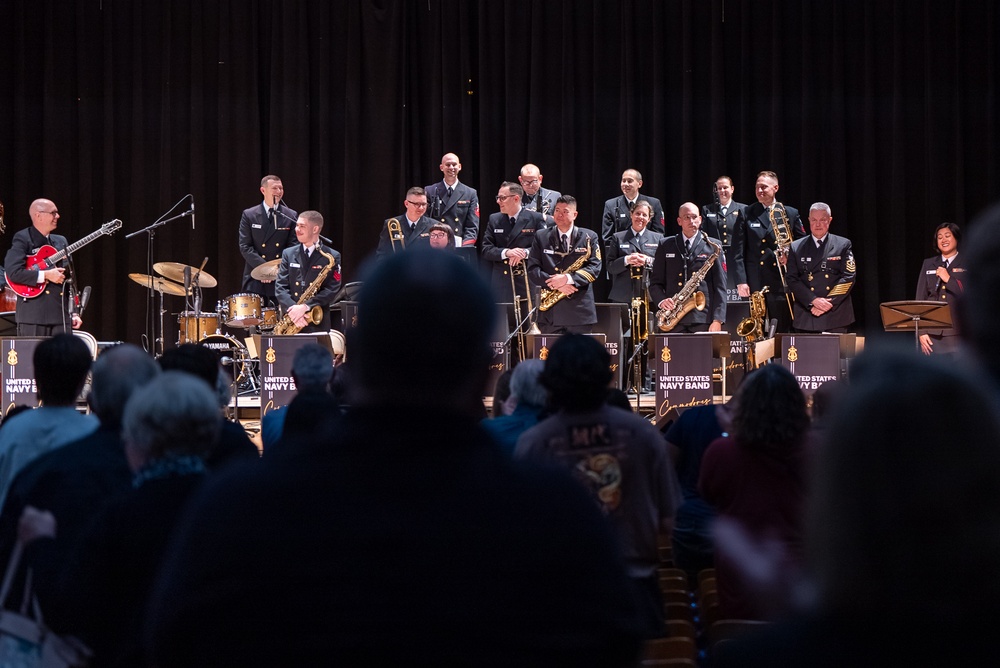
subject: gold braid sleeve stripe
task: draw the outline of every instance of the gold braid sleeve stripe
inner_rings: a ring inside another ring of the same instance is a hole
[[[838,296],[847,294],[851,288],[854,282],[845,283],[839,284],[830,290],[828,297]]]
[[[580,275],[584,277],[588,282],[593,282],[597,279],[594,275],[587,271],[582,269],[575,272],[575,273]]]

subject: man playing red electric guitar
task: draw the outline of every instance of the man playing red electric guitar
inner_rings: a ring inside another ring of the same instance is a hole
[[[49,336],[82,327],[82,320],[75,307],[75,291],[72,284],[68,262],[64,260],[60,266],[42,271],[27,267],[29,257],[35,255],[41,247],[48,245],[60,250],[67,247],[67,239],[63,236],[54,234],[60,216],[55,204],[49,199],[36,199],[30,206],[29,210],[33,225],[13,235],[12,245],[5,258],[5,274],[14,282],[44,288],[38,296],[30,299],[18,296],[16,308],[17,336]]]

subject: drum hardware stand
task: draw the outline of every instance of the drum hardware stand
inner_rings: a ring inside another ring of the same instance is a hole
[[[144,336],[144,347],[148,353],[158,357],[164,353],[164,327],[163,318],[164,312],[162,291],[160,295],[160,317],[159,336],[157,336],[155,312],[155,298],[152,280],[148,289],[146,328]],[[182,198],[158,219],[148,226],[125,236],[125,240],[145,232],[147,236],[147,261],[146,274],[150,276],[154,275],[152,268],[153,264],[155,229],[177,219],[193,215],[193,209],[188,210],[169,218],[164,218],[177,208],[183,201],[194,198],[189,194]],[[159,344],[159,351],[157,354],[157,344]]]

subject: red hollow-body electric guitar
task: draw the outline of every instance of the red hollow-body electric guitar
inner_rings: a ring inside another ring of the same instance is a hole
[[[36,253],[27,257],[26,268],[41,271],[45,271],[53,268],[69,255],[103,235],[110,235],[122,227],[122,221],[115,219],[103,225],[98,230],[61,250],[57,250],[49,245],[42,246]],[[18,296],[28,299],[36,297],[42,293],[48,281],[31,285],[21,284],[11,280],[8,274],[6,280],[8,285]]]

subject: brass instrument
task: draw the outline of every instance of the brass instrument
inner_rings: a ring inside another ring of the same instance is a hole
[[[714,249],[713,253],[698,270],[694,272],[678,293],[673,296],[674,305],[672,309],[659,309],[656,314],[658,328],[662,331],[667,332],[672,330],[686,314],[695,309],[700,311],[705,309],[706,301],[705,295],[697,289],[700,283],[708,273],[718,258],[722,250],[721,244],[715,244],[706,236],[705,241]]]
[[[324,252],[318,244],[315,250],[329,261],[327,266],[322,269],[317,277],[305,290],[296,305],[304,304],[316,294],[329,273],[335,268],[336,260],[332,254]],[[273,335],[289,335],[296,334],[303,328],[294,324],[290,317],[285,313],[273,329]],[[307,323],[313,325],[319,324],[323,318],[323,310],[321,305],[314,305],[306,315]]]
[[[539,310],[546,311],[552,308],[556,303],[567,295],[557,289],[553,290],[541,288]],[[586,252],[568,267],[559,273],[571,274],[583,267],[589,259],[592,252],[591,243],[589,237],[587,240]]]
[[[780,202],[776,202],[768,214],[775,237],[776,247],[776,255],[782,255],[787,257],[790,247],[793,241],[785,208]],[[776,257],[776,262],[791,317],[795,319],[792,305],[792,297],[788,289],[785,266],[780,262],[780,257]]]
[[[403,234],[400,221],[396,218],[392,218],[386,222],[392,249],[394,253],[398,250],[405,250],[405,238]],[[399,248],[397,250],[397,243],[399,244]]]
[[[523,316],[521,302],[525,300],[528,313],[527,317],[531,317],[533,309],[531,297],[531,287],[528,279],[524,260],[509,268],[512,290],[514,314],[517,330],[517,345],[520,362],[528,359],[527,342],[526,335],[531,334],[541,334],[536,324],[533,320],[526,332],[523,323]],[[521,277],[523,281],[525,298],[518,297],[516,277]]]
[[[750,316],[740,321],[736,330],[737,335],[744,338],[746,342],[746,369],[748,373],[756,368],[755,347],[755,342],[763,338],[763,326],[767,316],[766,300],[763,295],[770,289],[766,286],[761,290],[750,294]]]
[[[632,298],[630,305],[630,316],[633,341],[633,345],[637,345],[641,341],[648,340],[648,304],[644,280],[645,276],[646,266],[630,266],[630,277],[633,282],[640,281],[640,288],[632,294],[640,293]]]

